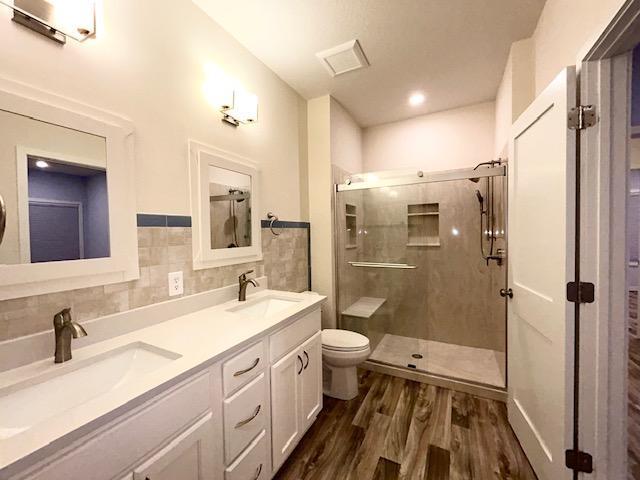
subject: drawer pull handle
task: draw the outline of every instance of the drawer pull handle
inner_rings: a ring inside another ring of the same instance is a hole
[[[235,426],[236,429],[241,427],[249,423],[257,417],[261,410],[261,405],[258,405],[253,414],[248,418],[237,423]]]
[[[306,358],[306,364],[304,365],[304,369],[306,370],[309,364],[310,359],[308,353],[305,351],[303,352]]]
[[[263,466],[262,462],[257,469],[256,474],[253,480],[258,480],[259,476],[260,477]]]
[[[260,361],[260,357],[256,358],[251,366],[245,369],[237,371],[232,375],[235,377],[237,377],[249,372],[250,371],[257,367]]]
[[[300,355],[297,355],[297,358],[300,363],[300,370],[296,373],[299,375],[301,374],[304,368],[304,363]]]

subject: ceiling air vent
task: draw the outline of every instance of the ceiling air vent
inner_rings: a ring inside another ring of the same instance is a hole
[[[358,40],[353,40],[340,45],[318,53],[316,55],[332,76],[335,76],[369,66],[369,63]]]

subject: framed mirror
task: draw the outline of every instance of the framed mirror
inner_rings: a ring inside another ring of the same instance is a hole
[[[0,246],[0,300],[130,280],[139,277],[135,212],[135,191],[133,183],[132,129],[128,122],[110,114],[4,80],[0,80],[0,192],[4,205],[4,229]]]
[[[247,159],[191,140],[190,145],[190,161],[193,231],[193,260],[195,269],[256,261],[262,259],[260,229],[259,210],[258,171],[254,163]]]

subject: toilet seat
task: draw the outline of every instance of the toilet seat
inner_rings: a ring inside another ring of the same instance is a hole
[[[333,329],[322,330],[322,348],[326,350],[341,352],[357,352],[369,349],[369,339],[365,336],[358,333],[347,330]]]

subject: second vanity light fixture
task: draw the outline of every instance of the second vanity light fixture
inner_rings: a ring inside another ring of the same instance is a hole
[[[256,123],[258,118],[258,97],[254,94],[249,92],[239,85],[238,82],[227,75],[218,67],[214,65],[209,64],[205,66],[205,75],[206,77],[203,89],[205,97],[212,106],[221,112],[223,116],[222,120],[236,127],[241,124]]]
[[[81,42],[95,34],[96,27],[95,10],[95,0],[0,0],[0,3],[12,8],[14,13],[12,20],[17,23],[30,29],[60,44],[65,44],[67,36]]]

